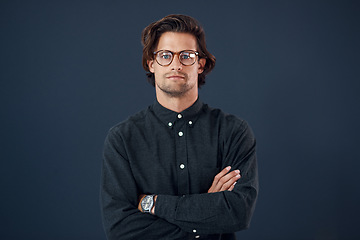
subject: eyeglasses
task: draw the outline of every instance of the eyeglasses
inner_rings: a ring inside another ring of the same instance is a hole
[[[189,66],[194,64],[199,53],[195,51],[191,50],[186,50],[178,52],[174,52],[167,50],[160,50],[156,52],[154,52],[156,62],[160,65],[163,66],[167,66],[171,64],[175,55],[178,54],[180,63],[186,66]]]

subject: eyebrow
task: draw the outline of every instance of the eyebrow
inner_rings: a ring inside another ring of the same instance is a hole
[[[186,51],[190,51],[199,52],[196,50],[189,49],[178,51],[177,52],[165,49],[161,49],[153,52],[154,54],[161,51],[167,51],[173,53],[178,53]]]

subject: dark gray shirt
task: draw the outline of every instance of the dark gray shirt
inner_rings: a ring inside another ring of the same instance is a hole
[[[153,105],[111,128],[105,141],[101,185],[101,203],[104,226],[108,239],[235,239],[234,232],[248,228],[254,209],[258,191],[257,164],[255,150],[256,141],[251,130],[246,122],[232,115],[225,114],[221,110],[212,108],[198,100],[191,107],[178,114],[163,107],[156,101]],[[233,190],[214,193],[207,193],[216,174],[227,166],[231,166],[233,170],[239,169],[241,176]],[[140,212],[137,208],[140,194],[158,194],[155,210],[155,215]]]

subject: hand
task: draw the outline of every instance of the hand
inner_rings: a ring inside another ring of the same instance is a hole
[[[212,185],[208,191],[208,193],[211,193],[225,191],[231,191],[233,190],[237,180],[241,178],[239,170],[236,170],[229,172],[231,168],[229,165],[228,167],[224,168],[221,172],[217,174],[214,178]]]

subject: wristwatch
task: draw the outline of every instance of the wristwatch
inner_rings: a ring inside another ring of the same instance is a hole
[[[146,195],[141,201],[141,207],[143,212],[147,213],[151,213],[151,210],[154,204],[154,195]]]

